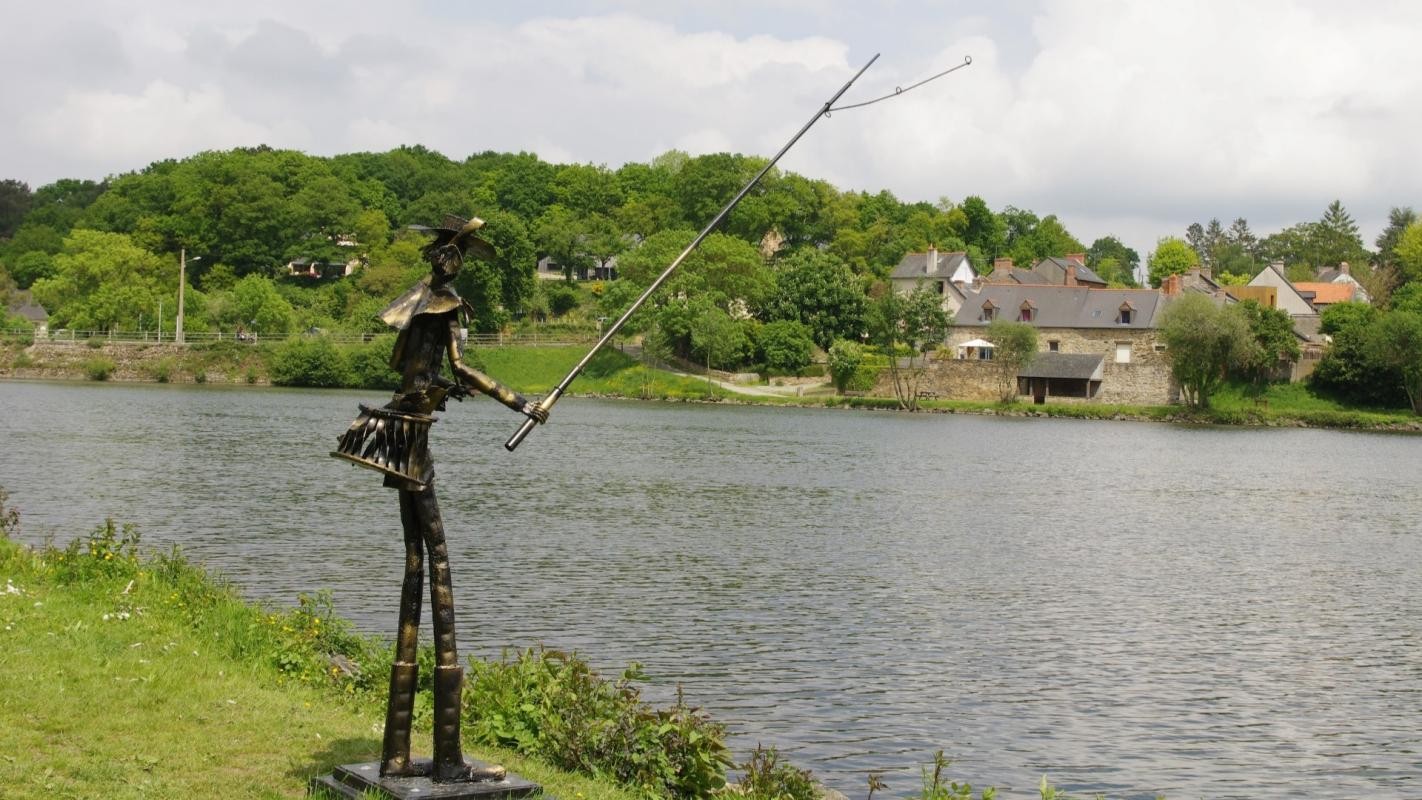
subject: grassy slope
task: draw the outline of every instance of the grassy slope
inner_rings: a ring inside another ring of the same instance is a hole
[[[3,795],[8,798],[73,797],[152,798],[215,796],[239,798],[301,797],[309,778],[338,764],[377,758],[381,725],[379,712],[324,685],[292,680],[262,654],[234,655],[258,640],[235,642],[271,623],[271,616],[230,596],[197,612],[184,606],[182,588],[150,568],[66,584],[57,579],[53,553],[47,561],[0,537],[0,731],[4,731],[0,760],[7,768]],[[608,784],[564,773],[503,751],[470,748],[468,755],[503,763],[561,797],[594,800],[630,800],[632,795]],[[415,751],[428,753],[429,732],[417,732]]]

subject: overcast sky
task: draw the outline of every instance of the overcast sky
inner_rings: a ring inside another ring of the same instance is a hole
[[[239,3],[150,1],[13,3],[0,32],[1,174],[38,186],[64,176],[97,179],[202,150],[263,143],[323,155],[420,143],[458,160],[473,152],[529,150],[550,161],[607,164],[647,160],[668,149],[772,155],[865,60],[883,54],[845,101],[868,99],[972,57],[973,66],[891,101],[821,120],[781,165],[846,189],[888,190],[906,201],[982,195],[994,210],[1010,205],[1058,215],[1083,243],[1113,232],[1145,256],[1160,236],[1181,235],[1189,222],[1245,216],[1259,235],[1318,216],[1337,197],[1355,215],[1371,248],[1391,205],[1422,205],[1422,163],[1416,156],[1422,124],[1422,2],[1007,0],[1003,2],[763,0],[478,3],[335,0],[249,0]]]

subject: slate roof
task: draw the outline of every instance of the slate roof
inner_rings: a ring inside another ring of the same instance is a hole
[[[967,292],[954,321],[959,326],[986,326],[988,322],[980,320],[983,303],[990,300],[999,311],[999,317],[1015,321],[1017,313],[1024,302],[1030,302],[1035,310],[1031,324],[1039,328],[1076,328],[1151,329],[1156,327],[1156,318],[1163,305],[1161,294],[1155,290],[1103,289],[1039,285],[985,284],[976,292]],[[1123,324],[1116,322],[1122,303],[1129,303],[1133,311],[1131,323]]]
[[[49,315],[45,309],[41,306],[32,302],[25,302],[11,309],[11,313],[19,316],[35,324],[47,322]]]
[[[1031,361],[1018,372],[1019,377],[1031,378],[1101,380],[1099,372],[1105,358],[1105,354],[1077,354],[1045,351],[1036,353]]]
[[[1102,288],[1106,286],[1107,282],[1083,264],[1075,261],[1057,257],[1047,257],[1036,263],[1031,270],[1047,278],[1050,283],[1064,286],[1066,273],[1069,267],[1076,267],[1076,277],[1079,282],[1099,284]]]
[[[890,278],[912,280],[932,277],[937,278],[950,279],[953,274],[966,259],[966,252],[938,252],[936,271],[930,272],[928,262],[928,252],[910,252],[905,255],[890,274]]]

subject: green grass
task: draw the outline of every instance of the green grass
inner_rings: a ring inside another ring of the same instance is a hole
[[[570,394],[607,395],[647,399],[723,399],[735,395],[700,378],[681,376],[646,367],[624,353],[614,349],[601,351],[570,387]],[[552,389],[587,352],[587,347],[573,347],[503,347],[478,349],[477,356],[490,376],[524,393],[544,393]]]
[[[6,774],[5,798],[66,797],[145,798],[194,797],[271,798],[304,796],[307,780],[339,764],[378,758],[382,717],[371,701],[384,677],[326,676],[330,663],[314,655],[325,640],[320,603],[309,603],[293,612],[273,612],[249,605],[193,568],[173,559],[137,560],[111,526],[82,547],[35,552],[0,536],[0,723],[6,743],[0,755]],[[470,756],[502,763],[560,797],[593,800],[632,800],[634,795],[608,783],[567,773],[496,748],[467,748]],[[429,730],[416,733],[416,752],[428,752]]]

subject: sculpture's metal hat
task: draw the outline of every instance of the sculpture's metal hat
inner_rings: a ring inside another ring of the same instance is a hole
[[[461,248],[464,252],[486,260],[496,257],[496,251],[492,244],[474,233],[486,223],[476,216],[466,220],[458,216],[447,214],[438,226],[410,225],[410,229],[432,234],[434,238],[430,246],[438,247],[448,244],[453,244]]]

